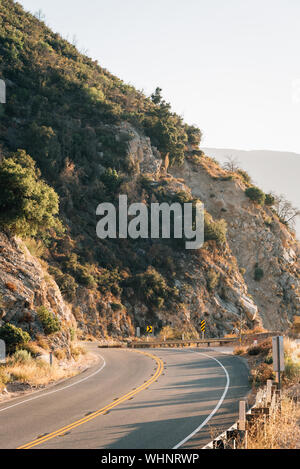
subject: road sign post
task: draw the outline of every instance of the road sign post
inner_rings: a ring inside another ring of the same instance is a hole
[[[153,338],[154,336],[154,330],[153,326],[148,325],[146,328],[146,330],[147,334],[152,336]]]
[[[6,362],[6,346],[5,342],[1,339],[0,340],[0,364]]]
[[[280,373],[285,370],[284,357],[284,351],[283,336],[277,336],[272,338],[272,348],[273,364],[273,368],[275,372],[276,376],[276,381],[278,384],[278,389],[280,389],[281,383],[281,378]]]
[[[204,320],[202,320],[200,324],[200,328],[202,333],[202,340],[204,340],[205,330],[206,325],[206,321]]]
[[[137,327],[136,330],[136,335],[139,339],[140,337],[140,327]]]
[[[1,104],[5,104],[6,102],[6,85],[4,80],[0,79],[0,102]]]

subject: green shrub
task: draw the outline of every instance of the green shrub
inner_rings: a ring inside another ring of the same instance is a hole
[[[136,275],[133,281],[134,286],[136,290],[142,299],[147,303],[154,306],[158,307],[162,307],[166,298],[171,294],[171,290],[168,286],[163,276],[152,267],[148,267],[148,269],[143,273]]]
[[[273,206],[275,203],[275,197],[270,193],[266,194],[265,195],[265,205],[269,206]]]
[[[27,363],[31,361],[32,359],[31,353],[26,350],[22,349],[20,349],[15,352],[12,357],[12,361],[15,363]]]
[[[69,301],[75,300],[74,299],[76,295],[76,291],[78,286],[74,278],[70,274],[64,273],[58,268],[56,267],[50,266],[49,269],[49,273],[54,276],[55,281],[58,285],[61,292],[66,298]]]
[[[264,273],[263,269],[258,266],[258,264],[255,265],[254,275],[254,279],[255,281],[259,281],[263,278],[264,274]]]
[[[80,283],[88,288],[92,289],[97,287],[97,283],[94,277],[90,272],[90,266],[84,265],[86,266],[78,265],[76,272],[76,277],[79,283]]]
[[[251,178],[248,173],[245,170],[239,169],[238,168],[237,173],[242,177],[243,181],[247,184],[250,184],[251,182]]]
[[[30,335],[26,332],[10,323],[7,323],[0,328],[0,339],[4,340],[6,345],[6,349],[9,354],[14,352],[23,345],[30,341]]]
[[[108,191],[113,193],[119,186],[121,182],[121,178],[116,170],[111,168],[107,168],[101,177],[101,180],[105,185]]]
[[[273,358],[272,354],[268,354],[265,359],[264,362],[268,364],[272,364],[273,362]]]
[[[212,216],[207,213],[205,213],[205,214],[204,237],[205,241],[213,240],[216,241],[219,246],[220,246],[226,243],[226,239],[227,227],[226,221],[222,219],[217,221],[213,221]]]
[[[76,337],[77,333],[76,335],[76,329],[72,327],[69,329],[70,335],[71,342],[72,341],[74,341]]]
[[[115,312],[122,310],[122,305],[119,303],[111,303],[111,305],[110,305],[112,310]]]
[[[245,191],[246,196],[248,197],[254,202],[258,204],[263,205],[265,201],[265,195],[263,191],[257,187],[253,186],[248,188]]]
[[[59,320],[53,313],[49,312],[47,308],[43,306],[41,306],[37,311],[38,318],[40,321],[42,325],[45,334],[48,335],[55,333],[60,331],[61,327],[61,324]]]
[[[251,355],[259,355],[261,352],[262,351],[260,347],[258,346],[250,346],[247,351],[248,354]]]
[[[79,283],[89,288],[97,288],[97,283],[92,273],[94,269],[93,265],[87,264],[83,265],[79,263],[77,254],[72,253],[66,263],[65,268],[70,271],[77,281]],[[69,283],[66,286],[64,279],[57,279],[64,287],[68,286],[69,292],[75,296],[75,292],[74,291],[77,286],[76,281],[75,283],[69,278],[65,280]],[[59,276],[59,274],[55,274]]]

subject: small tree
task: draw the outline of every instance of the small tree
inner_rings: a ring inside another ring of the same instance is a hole
[[[53,189],[40,179],[40,173],[31,157],[24,150],[20,150],[11,158],[5,158],[0,166],[0,223],[4,228],[8,228],[12,233],[22,236],[33,236],[40,232],[44,232],[47,228],[59,226],[59,221],[55,216],[59,210],[59,201],[58,196]]]
[[[287,200],[284,195],[276,196],[278,195],[274,196],[274,207],[281,221],[285,224],[290,226],[294,226],[296,219],[300,214],[300,210],[292,205],[292,203]]]
[[[233,172],[237,172],[239,169],[240,171],[240,163],[237,158],[231,157],[233,156],[229,156],[226,158],[226,162],[223,164],[223,168],[228,171]]]

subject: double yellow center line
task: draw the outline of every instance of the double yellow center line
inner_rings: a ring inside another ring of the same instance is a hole
[[[145,389],[154,382],[155,382],[162,373],[164,368],[163,363],[161,359],[155,355],[146,352],[136,351],[134,353],[140,353],[149,357],[155,360],[158,365],[154,375],[148,380],[140,386],[134,390],[119,398],[113,402],[81,419],[74,422],[53,432],[36,439],[24,445],[17,448],[18,449],[30,449],[34,447],[42,444],[50,440],[59,436],[63,435],[71,430],[92,420],[119,405]]]

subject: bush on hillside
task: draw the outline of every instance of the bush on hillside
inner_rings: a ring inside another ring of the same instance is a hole
[[[207,275],[207,280],[206,278],[207,283],[207,287],[210,292],[214,290],[218,284],[220,275],[216,272],[214,270],[210,270]]]
[[[60,331],[61,327],[61,324],[59,320],[53,313],[49,312],[47,308],[43,306],[41,306],[37,311],[38,318],[40,321],[42,325],[45,334],[48,335],[55,333]]]
[[[6,349],[9,354],[14,352],[23,345],[30,341],[30,335],[26,332],[10,323],[6,323],[6,324],[0,327],[0,338],[4,341],[6,345]]]
[[[263,205],[265,201],[265,195],[263,191],[257,187],[253,186],[248,188],[245,191],[246,196],[248,197],[254,202],[260,205]]]
[[[54,276],[54,278],[60,289],[61,293],[65,296],[68,301],[73,301],[76,295],[76,291],[78,286],[75,280],[70,274],[64,273],[58,268],[56,267],[50,266],[49,269],[49,273]]]
[[[274,205],[276,200],[274,195],[270,193],[266,194],[265,195],[265,205],[269,206],[273,206]]]
[[[226,221],[222,219],[217,221],[213,221],[213,218],[206,211],[204,219],[204,239],[205,241],[214,240],[220,246],[221,246],[226,243],[226,239],[227,227]]]
[[[166,281],[162,275],[152,267],[148,267],[148,269],[144,272],[135,276],[133,280],[133,284],[136,288],[136,290],[141,297],[147,304],[158,307],[162,307],[165,301],[170,295],[172,289],[169,288]]]
[[[264,272],[262,268],[261,269],[257,263],[255,266],[254,275],[254,279],[255,281],[259,281],[263,278],[264,274]]]

